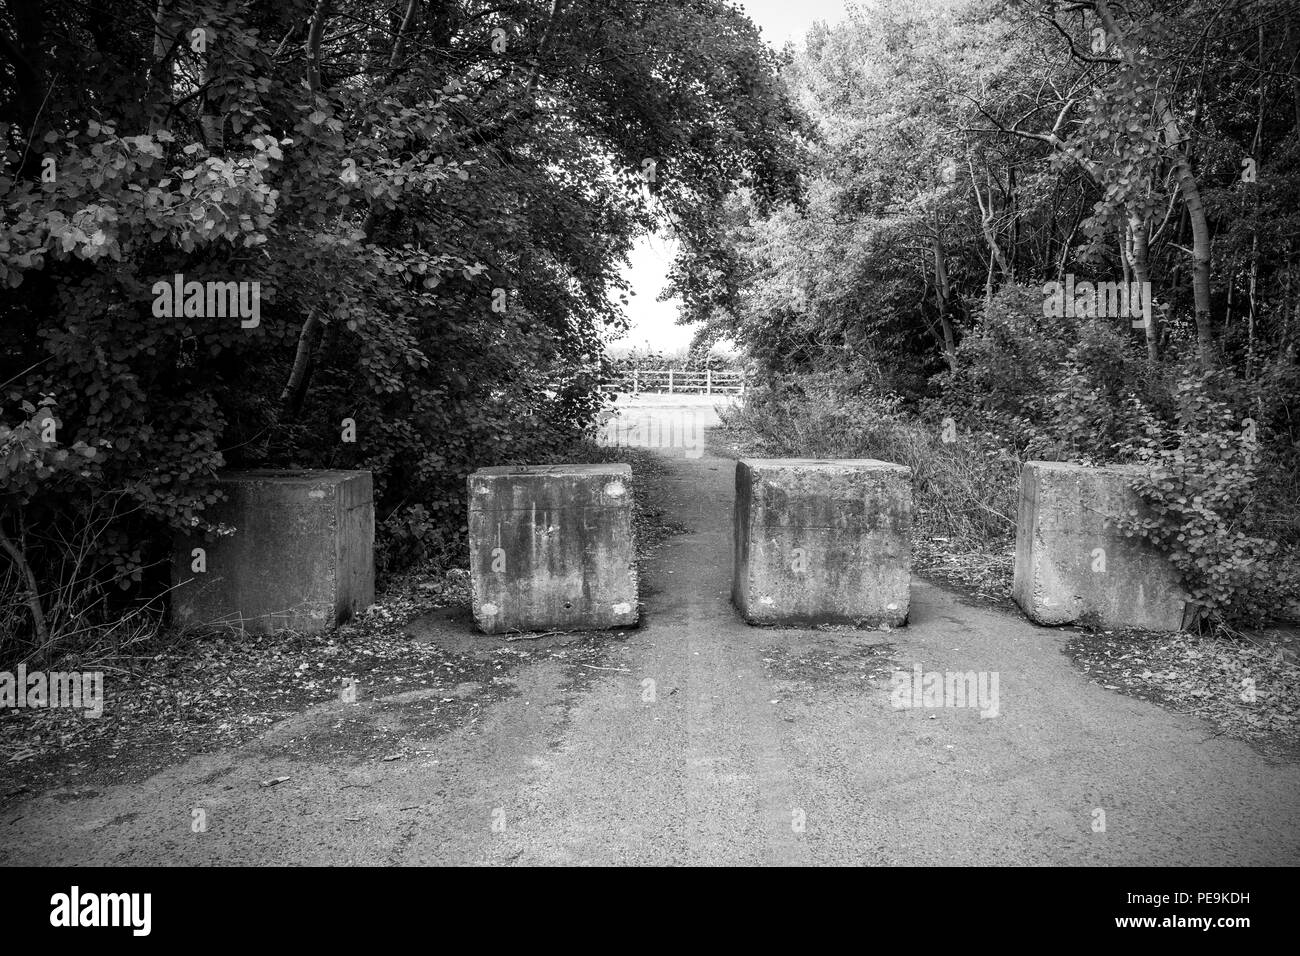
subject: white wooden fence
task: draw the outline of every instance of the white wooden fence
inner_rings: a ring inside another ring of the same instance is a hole
[[[746,373],[738,370],[630,369],[618,374],[611,383],[617,390],[634,394],[641,392],[714,394],[744,394],[746,386]]]

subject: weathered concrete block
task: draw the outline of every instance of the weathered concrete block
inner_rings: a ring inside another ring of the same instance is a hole
[[[632,526],[632,471],[627,464],[582,464],[549,466],[484,468],[469,476],[469,534],[474,617],[484,633],[539,630],[591,630],[633,625],[638,618],[638,585]]]
[[[374,522],[372,477],[369,471],[310,470],[306,471],[260,470],[224,473],[218,477],[228,500],[209,506],[206,518],[235,530],[233,534],[206,541],[202,536],[183,536],[177,540],[173,564],[173,616],[180,625],[233,626],[258,634],[286,628],[304,632],[318,631],[343,620],[374,602]],[[195,571],[195,548],[202,548],[204,571]]]
[[[813,624],[838,622],[865,625],[902,625],[908,616],[910,579],[911,468],[874,460],[755,459],[738,461],[736,473],[733,603],[749,623]]]
[[[1140,538],[1123,536],[1115,520],[1131,509],[1140,509],[1140,501],[1129,488],[1135,466],[1090,467],[1066,463],[1030,461],[1022,469],[1012,597],[1033,621],[1043,624],[1086,623],[1109,627],[1133,627],[1154,630],[1176,630],[1182,627],[1186,598],[1176,573],[1166,557]]]

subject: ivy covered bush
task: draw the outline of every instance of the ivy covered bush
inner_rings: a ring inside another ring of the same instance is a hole
[[[1144,466],[1133,487],[1146,507],[1122,517],[1120,528],[1146,539],[1170,557],[1201,617],[1258,623],[1300,602],[1300,527],[1297,523],[1297,433],[1293,413],[1300,402],[1290,361],[1272,362],[1250,382],[1229,367],[1206,371],[1195,360],[1156,363],[1130,345],[1112,319],[1043,319],[1036,290],[1007,286],[993,297],[979,324],[959,345],[959,371],[943,377],[943,397],[936,404],[971,429],[1009,437],[1019,458],[1071,461],[1087,464],[1134,463]]]
[[[1279,456],[1272,424],[1255,421],[1238,385],[1219,375],[1189,375],[1175,387],[1175,414],[1165,421],[1141,409],[1143,429],[1125,445],[1126,455],[1146,466],[1133,485],[1147,508],[1124,516],[1119,526],[1146,539],[1168,555],[1202,615],[1259,623],[1300,602],[1300,545],[1293,528],[1271,527],[1276,514],[1295,516],[1294,475],[1277,469],[1294,466],[1294,455]]]

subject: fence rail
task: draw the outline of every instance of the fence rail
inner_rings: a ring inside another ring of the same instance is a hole
[[[743,394],[746,388],[747,378],[745,371],[733,370],[632,369],[617,374],[610,383],[620,391],[636,394],[643,392],[718,394]]]

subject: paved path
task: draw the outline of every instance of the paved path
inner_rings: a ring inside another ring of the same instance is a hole
[[[1300,864],[1300,766],[1268,761],[1242,742],[1216,737],[1207,725],[1087,683],[1060,652],[1064,633],[1032,626],[1014,614],[971,606],[948,591],[915,580],[910,627],[892,632],[819,632],[755,629],[738,622],[728,603],[733,462],[669,448],[671,470],[652,494],[692,532],[670,539],[645,567],[645,626],[610,644],[601,664],[579,668],[553,656],[513,671],[511,691],[483,708],[479,721],[441,737],[404,742],[424,754],[394,763],[295,756],[295,740],[329,733],[347,704],[318,707],[236,751],[198,757],[133,786],[113,787],[85,800],[51,793],[11,809],[1,821],[9,861],[74,863],[893,864]],[[974,709],[894,709],[889,701],[888,675],[918,663],[926,670],[999,672],[999,716],[982,719]],[[400,698],[353,705],[400,733]],[[189,825],[193,807],[206,808],[209,831],[196,836]],[[279,774],[291,779],[267,790],[255,782]],[[1096,809],[1105,812],[1105,832],[1093,832]],[[643,701],[646,678],[654,681],[655,701]],[[474,693],[474,687],[406,694]]]

